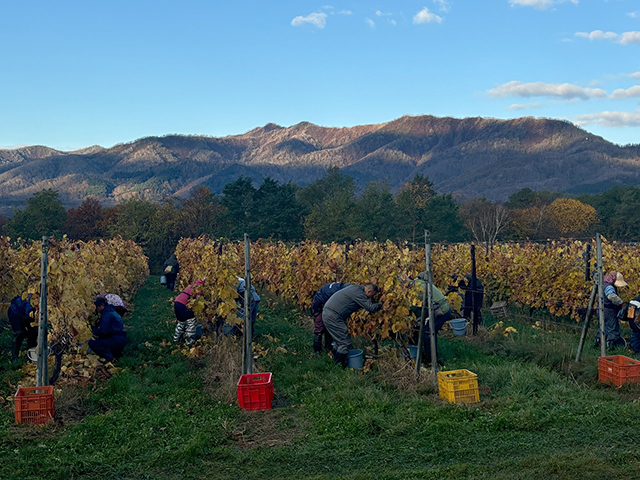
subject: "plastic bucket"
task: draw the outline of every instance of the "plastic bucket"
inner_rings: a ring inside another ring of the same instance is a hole
[[[455,335],[465,335],[466,333],[466,326],[467,320],[464,318],[460,318],[456,319],[453,319],[449,321],[450,324]]]
[[[409,355],[410,353],[410,359],[416,359],[417,357],[418,350],[418,346],[416,345],[408,345]]]
[[[167,279],[165,275],[162,275],[160,278],[160,284],[162,285],[166,285],[167,283]]]
[[[363,351],[359,349],[351,349],[348,354],[347,361],[347,367],[356,370],[361,369],[364,364],[363,355]]]

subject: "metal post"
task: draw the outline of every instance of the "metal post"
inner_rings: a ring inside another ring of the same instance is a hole
[[[591,270],[590,266],[591,254],[592,247],[590,242],[586,247],[585,258],[585,275],[586,281],[591,281]]]
[[[598,308],[599,320],[600,334],[601,356],[606,356],[606,345],[605,336],[604,299],[603,275],[602,246],[601,237],[598,232],[596,235],[597,259],[597,270],[598,292]]]
[[[598,283],[594,281],[593,284],[589,302],[587,312],[585,318],[580,340],[579,343],[575,361],[580,362],[583,349],[586,339],[591,320],[592,312],[598,290]]]
[[[471,244],[471,285],[471,310],[473,330],[473,335],[477,335],[478,331],[478,317],[475,304],[477,284],[476,267],[475,249],[475,245]]]
[[[431,260],[431,252],[430,235],[426,230],[425,234],[427,246],[426,250],[427,272],[427,288],[428,296],[429,318],[430,341],[431,351],[432,372],[433,374],[434,380],[437,380],[437,360],[436,341],[435,318],[435,311],[433,301],[433,276]]]
[[[48,237],[42,236],[41,276],[39,310],[38,333],[37,363],[36,370],[36,387],[46,386],[48,382],[48,351],[47,338],[48,334],[47,299],[48,290],[47,285],[48,255]]]
[[[425,255],[427,279],[423,295],[423,300],[421,314],[419,339],[418,340],[418,350],[416,366],[417,372],[419,375],[422,358],[422,344],[424,329],[425,312],[425,307],[428,306],[430,336],[431,354],[432,371],[435,379],[437,375],[437,357],[435,339],[435,319],[433,301],[433,293],[432,289],[433,283],[433,279],[431,267],[431,253],[430,234],[426,229],[424,232],[425,238]]]
[[[248,235],[245,232],[244,237],[245,263],[245,270],[244,274],[245,284],[244,307],[244,351],[243,374],[248,374],[252,373],[252,364],[253,360],[252,345],[251,306],[251,285],[250,254],[250,243]]]

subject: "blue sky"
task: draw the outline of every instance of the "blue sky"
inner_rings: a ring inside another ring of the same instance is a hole
[[[322,1],[104,0],[4,0],[0,5],[0,147],[39,144],[67,150],[98,144],[107,147],[146,136],[176,133],[221,136],[241,133],[270,122],[288,126],[304,121],[335,127],[387,122],[406,114],[462,117],[479,116],[505,118],[529,116],[567,119],[617,144],[640,143],[640,0],[516,0]]]

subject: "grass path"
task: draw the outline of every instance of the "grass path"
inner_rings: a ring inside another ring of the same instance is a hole
[[[277,394],[274,410],[262,412],[239,411],[228,388],[236,379],[220,380],[225,366],[208,358],[191,360],[161,342],[169,339],[174,325],[170,293],[160,287],[153,276],[135,297],[135,310],[126,321],[130,338],[125,357],[119,362],[124,370],[94,390],[65,392],[62,398],[64,410],[82,412],[83,420],[42,427],[13,426],[11,408],[0,410],[0,478],[93,479],[330,479],[625,479],[640,478],[640,388],[611,389],[593,382],[593,366],[580,371],[576,381],[560,367],[564,357],[553,354],[577,339],[560,333],[542,342],[523,326],[514,340],[492,338],[477,344],[443,335],[440,349],[449,369],[466,368],[479,374],[482,396],[480,404],[465,406],[445,405],[427,384],[409,389],[400,388],[403,379],[387,368],[360,374],[336,368],[327,357],[313,357],[310,332],[302,325],[306,320],[296,310],[265,296],[260,308],[264,319],[256,324],[256,341],[270,352],[256,363],[258,368],[273,372]],[[17,374],[2,358],[0,376],[14,382]],[[587,363],[593,364],[595,352],[587,352]],[[6,332],[0,338],[2,347],[7,339]]]

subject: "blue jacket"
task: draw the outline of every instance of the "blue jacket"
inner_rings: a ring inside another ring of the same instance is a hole
[[[126,333],[123,326],[123,322],[121,316],[115,311],[113,306],[108,305],[102,310],[100,320],[97,326],[92,328],[92,331],[96,338],[109,338],[118,335],[125,335]]]
[[[346,283],[338,282],[334,282],[324,286],[319,290],[316,293],[313,298],[311,309],[311,314],[315,316],[321,313],[323,308],[325,304],[332,295],[350,284]]]

